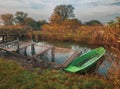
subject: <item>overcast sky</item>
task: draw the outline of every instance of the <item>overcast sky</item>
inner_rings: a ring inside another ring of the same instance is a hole
[[[58,5],[62,4],[66,4],[66,5],[70,4],[75,8],[74,13],[75,13],[75,17],[82,21],[83,22],[91,20],[95,20],[96,19],[104,23],[109,21],[113,19],[117,16],[120,16],[120,0],[0,0],[1,4],[0,2],[0,14],[8,13],[15,14],[16,11],[22,11],[29,14],[27,15],[35,19],[36,20],[49,20],[50,17],[53,12],[54,8]]]

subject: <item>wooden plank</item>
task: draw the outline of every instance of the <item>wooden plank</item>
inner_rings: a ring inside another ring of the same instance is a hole
[[[53,47],[51,51],[51,61],[54,62],[55,62],[55,47]]]
[[[19,57],[23,58],[27,60],[31,60],[31,57],[22,55],[14,52],[9,52],[12,54],[18,57]]]
[[[4,45],[9,45],[10,44],[20,42],[17,40],[13,40],[15,41],[11,41],[3,44]]]
[[[75,51],[63,64],[62,63],[62,67],[67,67],[76,57],[80,55],[80,51],[79,50]]]
[[[51,46],[50,47],[46,48],[42,51],[32,56],[33,57],[35,57],[43,54],[49,50],[55,47]]]
[[[22,55],[14,52],[16,51],[16,50],[4,48],[0,47],[0,50],[5,50],[5,51],[18,57],[21,57],[27,60],[27,59],[29,60],[33,59],[31,57]]]
[[[13,40],[15,41],[12,41],[5,43],[0,44],[1,47],[6,47],[4,46],[11,45],[13,42],[13,44],[16,43],[19,45],[19,41],[17,40]]]
[[[19,49],[20,50],[32,45],[34,43],[28,43],[30,44],[26,43],[28,44],[21,45]]]
[[[51,46],[45,45],[39,45],[34,43],[35,46],[42,47],[49,48]]]
[[[0,50],[4,50],[9,52],[16,51],[15,49],[7,48],[0,47]]]

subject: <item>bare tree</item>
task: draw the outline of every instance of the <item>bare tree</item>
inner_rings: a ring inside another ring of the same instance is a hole
[[[13,23],[13,16],[14,15],[10,14],[6,13],[8,14],[2,14],[1,17],[4,23],[4,25],[12,25]]]
[[[74,16],[74,12],[73,14],[74,7],[71,5],[59,5],[57,6],[56,6],[52,15],[50,19],[51,22],[62,22],[67,19],[75,17]]]

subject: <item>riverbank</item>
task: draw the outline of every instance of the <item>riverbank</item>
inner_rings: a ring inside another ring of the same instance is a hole
[[[31,72],[27,70],[22,67],[16,62],[11,60],[5,59],[0,58],[0,70],[1,68],[0,77],[0,88],[3,89],[13,88],[14,89],[19,87],[19,89],[27,89],[25,88],[34,89],[55,89],[74,89],[100,89],[113,89],[117,86],[114,86],[114,81],[107,80],[102,77],[95,75],[82,75],[78,74],[66,73],[65,72],[60,70],[46,69],[40,73],[38,75],[38,69],[35,69],[34,72]]]
[[[78,28],[73,30],[73,29],[68,28],[64,26],[59,26],[49,25],[45,25],[41,28],[43,29],[39,31],[35,31],[34,34],[36,40],[42,39],[45,40],[50,40],[55,41],[53,40],[62,41],[67,41],[81,43],[96,45],[104,46],[105,47],[109,47],[114,46],[112,47],[120,48],[119,45],[120,44],[119,41],[119,29],[115,28],[117,29],[114,29],[108,26],[82,26]]]
[[[26,60],[19,57],[15,57],[15,56],[12,57],[8,55],[3,57],[5,58],[0,59],[0,65],[1,73],[0,71],[1,80],[0,78],[1,83],[0,87],[1,89],[4,88],[4,89],[11,88],[15,88],[19,87],[25,89],[23,88],[40,89],[38,88],[43,89],[47,88],[50,89],[56,88],[57,89],[61,89],[61,85],[62,87],[62,89],[82,89],[98,89],[98,88],[102,89],[106,88],[107,89],[113,89],[117,88],[119,89],[119,81],[120,83],[119,76],[120,76],[119,74],[120,72],[118,71],[116,72],[115,70],[117,66],[113,65],[115,69],[112,69],[109,71],[110,75],[111,76],[100,76],[93,73],[82,75],[78,73],[77,74],[67,73],[65,71],[61,70],[56,70],[48,68],[43,70],[42,68],[42,70],[39,68],[33,68],[31,65],[31,64],[26,63]],[[104,55],[107,56],[109,58],[111,58],[107,60],[113,61],[111,60],[113,60],[111,56],[109,55]],[[9,80],[10,81],[5,81],[5,80]],[[14,82],[15,86],[13,84]],[[39,85],[42,84],[42,86]],[[20,86],[21,84],[22,86],[22,87]],[[7,76],[2,76],[5,75]],[[4,85],[3,83],[4,80]],[[113,55],[112,53],[111,55]],[[118,55],[117,53],[116,55]],[[116,60],[115,58],[114,60]],[[114,72],[112,71],[114,70]],[[14,73],[16,74],[13,74]],[[10,75],[12,76],[9,76]]]
[[[99,87],[104,89],[106,87],[109,89],[113,89],[113,87],[115,87],[119,89],[120,79],[119,80],[120,74],[119,68],[120,70],[119,62],[120,58],[119,45],[119,33],[118,29],[116,30],[115,30],[111,28],[109,26],[107,30],[107,27],[87,27],[81,26],[83,27],[78,28],[78,30],[74,30],[69,28],[64,28],[60,26],[56,26],[56,28],[48,26],[49,27],[43,27],[42,30],[38,31],[34,31],[34,38],[37,40],[41,39],[46,40],[52,40],[54,43],[54,40],[69,42],[73,42],[87,44],[102,46],[111,50],[112,52],[109,53],[112,55],[114,55],[114,59],[112,56],[108,55],[107,54],[108,60],[112,61],[115,60],[114,64],[113,62],[112,65],[113,67],[108,71],[111,75],[106,77],[108,80],[101,78],[105,81],[101,81],[98,75],[94,80],[95,75],[90,75],[90,74],[86,76],[86,75],[81,78],[82,75],[70,74],[70,76],[64,79],[63,76],[67,76],[67,74],[63,71],[55,70],[55,72],[56,73],[56,71],[59,76],[60,77],[56,77],[54,74],[55,77],[54,78],[51,74],[50,77],[49,74],[50,73],[52,74],[51,70],[52,71],[54,71],[54,70],[49,69],[42,74],[47,76],[42,76],[39,80],[39,77],[37,81],[40,85],[40,83],[43,84],[43,89],[46,88],[45,84],[42,83],[47,81],[47,88],[50,89],[56,88],[59,89],[57,86],[63,86],[63,89],[65,88],[66,89],[72,88],[75,89],[70,85],[73,85],[73,83],[71,83],[71,81],[75,80],[74,85],[74,87],[80,88],[82,88],[78,86],[81,85],[83,89],[84,89],[84,87],[89,89],[91,87],[92,89],[99,88]],[[29,31],[28,30],[25,36],[27,37],[31,37],[29,38],[32,39],[32,33]],[[12,77],[19,76],[24,76],[26,79],[28,74],[27,72],[27,74],[19,75],[18,74]],[[9,84],[5,82],[5,87],[10,86]],[[60,83],[56,83],[58,80],[62,81],[62,85],[60,81]],[[69,88],[66,88],[66,83],[64,85],[63,82],[68,82],[67,83],[67,87]],[[45,78],[43,77],[47,77],[46,79],[42,81],[39,81]],[[0,83],[3,84],[0,86],[4,87],[4,84]],[[118,71],[115,71],[116,67],[117,68]],[[6,76],[2,76],[1,79],[3,78]],[[85,79],[87,80],[85,81],[81,81]],[[13,83],[13,80],[9,81]],[[4,79],[0,81],[5,81]],[[19,80],[22,81],[23,82],[24,80],[23,78],[23,80]],[[8,73],[9,73],[9,71],[5,72]],[[78,77],[73,77],[73,76],[77,76]],[[20,81],[18,80],[20,79],[16,80],[16,81]],[[14,70],[10,70],[13,71],[14,73]],[[33,72],[33,77],[34,75],[34,73]],[[30,83],[32,80],[29,81]],[[19,83],[17,82],[18,84],[19,87]],[[39,76],[37,75],[35,75],[35,76]],[[28,81],[28,80],[26,80],[24,81]],[[73,78],[70,77],[72,76]],[[82,82],[78,82],[79,81],[80,81]],[[39,84],[38,86],[40,87]],[[62,79],[63,77],[63,81]],[[93,81],[92,79],[93,77]],[[55,82],[53,82],[54,80]],[[111,82],[112,80],[112,84]],[[54,86],[55,83],[55,87]],[[33,87],[32,85],[31,87]],[[61,74],[62,73],[64,74]],[[36,78],[35,79],[36,81]],[[78,78],[80,79],[77,79]],[[67,78],[67,81],[66,80]],[[102,82],[104,83],[101,83]],[[107,83],[109,84],[106,84]],[[7,84],[9,85],[6,85]]]

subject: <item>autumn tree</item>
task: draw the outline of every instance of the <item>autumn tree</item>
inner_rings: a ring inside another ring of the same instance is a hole
[[[61,24],[65,26],[63,27],[67,26],[67,28],[75,30],[76,29],[80,26],[81,26],[81,22],[77,19],[70,19],[66,20]]]
[[[102,23],[100,21],[96,20],[91,20],[87,22],[86,21],[85,25],[102,25]]]
[[[4,25],[12,25],[13,23],[13,15],[11,14],[2,14],[1,17],[4,23]]]
[[[108,25],[114,27],[120,28],[120,17],[119,16],[114,19],[116,20],[112,20],[108,22]]]
[[[41,24],[39,25],[43,25],[48,23],[47,22],[46,20],[40,20],[37,22]]]
[[[115,20],[117,20],[116,23],[119,27],[120,29],[120,16],[115,18],[117,19]]]
[[[71,5],[60,5],[56,6],[52,15],[50,19],[50,22],[53,23],[60,23],[67,19],[75,17],[74,16],[74,12],[73,14],[74,7]]]
[[[37,21],[30,17],[28,17],[26,18],[24,23],[26,24],[24,25],[30,27],[34,30],[39,30],[41,26],[47,23],[45,20],[41,20]]]
[[[25,25],[28,26],[34,27],[36,21],[30,17],[26,17],[25,21],[24,22]]]
[[[116,26],[116,22],[112,20],[108,22],[108,25],[111,26]]]
[[[116,18],[118,23],[120,23],[120,16],[119,16],[117,17]]]
[[[48,24],[46,20],[40,20],[36,22],[37,28],[41,28],[43,25]]]
[[[27,17],[27,13],[25,13],[21,11],[17,12],[15,14],[15,22],[21,25],[24,25],[25,24],[25,20]]]
[[[54,23],[57,24],[55,23],[59,24],[63,21],[62,20],[60,16],[61,15],[53,14],[52,15],[50,19],[50,23]]]

